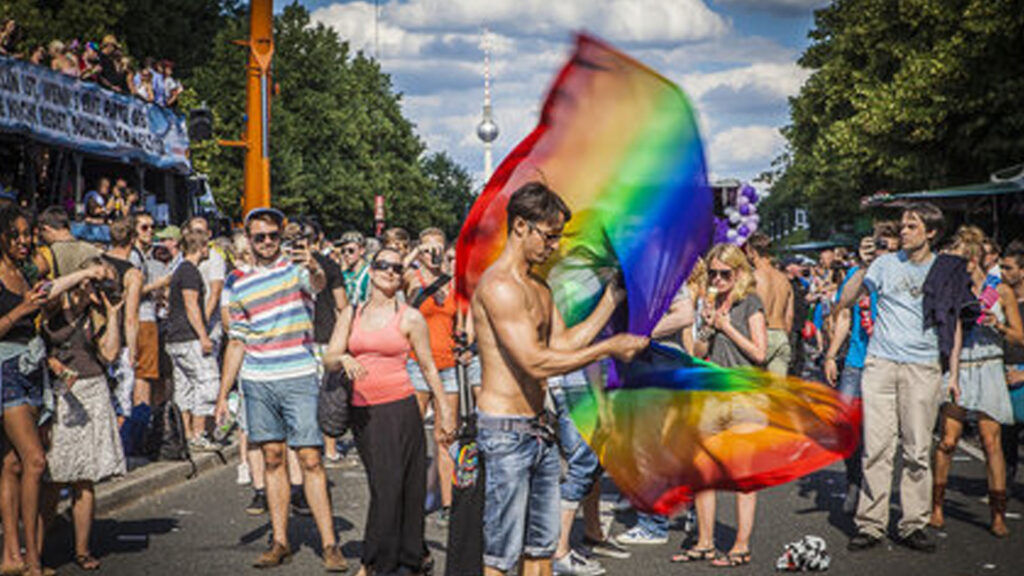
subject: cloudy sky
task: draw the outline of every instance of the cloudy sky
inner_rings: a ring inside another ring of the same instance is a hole
[[[808,74],[794,63],[807,44],[813,9],[828,2],[821,0],[379,0],[380,10],[375,43],[374,1],[299,0],[310,9],[314,20],[333,27],[356,48],[373,55],[377,47],[384,71],[391,74],[398,89],[404,94],[404,108],[431,150],[446,151],[480,179],[483,171],[482,148],[474,133],[481,116],[483,85],[482,29],[486,26],[491,32],[494,115],[502,133],[495,144],[495,164],[534,127],[541,100],[571,48],[573,31],[586,30],[616,45],[678,83],[696,104],[712,175],[750,180],[767,168],[784,144],[778,129],[787,122],[787,98],[797,93]]]

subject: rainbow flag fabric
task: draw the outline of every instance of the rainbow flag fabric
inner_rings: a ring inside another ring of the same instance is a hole
[[[599,40],[580,34],[573,55],[557,77],[543,105],[538,127],[505,158],[471,210],[457,243],[456,283],[461,303],[467,304],[483,272],[500,255],[506,240],[506,207],[512,192],[530,181],[543,181],[566,201],[573,213],[559,251],[542,271],[568,327],[589,316],[610,278],[621,273],[628,298],[605,331],[650,334],[700,256],[708,249],[713,230],[712,203],[701,141],[693,109],[682,90],[657,73]],[[628,366],[608,361],[587,368],[591,394],[570,408],[572,418],[624,495],[640,510],[669,513],[703,489],[756,490],[798,478],[853,453],[859,437],[860,407],[824,385],[771,375],[759,369],[725,369],[690,357],[674,349],[654,344]]]

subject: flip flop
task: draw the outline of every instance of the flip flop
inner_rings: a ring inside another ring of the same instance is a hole
[[[691,547],[683,552],[672,556],[670,560],[673,563],[682,563],[708,561],[720,556],[718,552],[714,547],[708,548],[701,548]]]
[[[81,570],[90,571],[98,570],[100,568],[101,564],[99,560],[90,554],[83,554],[75,556],[75,563]]]
[[[737,567],[749,564],[751,560],[751,553],[748,551],[744,552],[730,552],[727,554],[717,554],[710,564],[711,566],[723,568],[724,567]]]

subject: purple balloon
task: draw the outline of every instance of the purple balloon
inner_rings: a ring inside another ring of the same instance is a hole
[[[727,220],[718,217],[714,217],[714,243],[723,243],[728,241],[728,232],[730,228]]]
[[[748,197],[751,203],[755,204],[759,201],[759,197],[756,191],[752,189],[751,188],[751,192]]]
[[[751,195],[756,195],[756,190],[750,184],[745,184],[741,187],[740,192],[741,194],[751,200]]]
[[[750,215],[752,211],[751,206],[750,204],[744,204],[739,207],[739,213],[743,216],[748,216]]]
[[[744,238],[750,235],[751,231],[749,227],[745,224],[739,227],[738,232],[739,235]]]

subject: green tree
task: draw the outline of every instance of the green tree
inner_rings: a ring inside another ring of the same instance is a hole
[[[421,161],[421,168],[431,183],[430,194],[449,209],[444,215],[444,219],[434,224],[445,231],[449,239],[453,239],[458,236],[461,226],[475,199],[473,192],[473,180],[468,171],[443,152],[439,152],[424,157]]]
[[[985,180],[990,172],[1024,159],[1024,18],[1024,0],[839,0],[816,13],[811,45],[799,60],[801,65],[814,71],[798,96],[791,100],[791,123],[784,131],[789,148],[773,175],[773,192],[765,209],[766,215],[791,205],[806,204],[810,209],[814,235],[821,237],[833,231],[837,224],[850,221],[858,209],[860,197],[883,189],[896,192]]]
[[[430,193],[437,188],[419,162],[425,147],[400,109],[400,95],[395,93],[389,76],[381,72],[378,63],[361,53],[353,54],[333,29],[311,22],[307,9],[293,3],[275,18],[275,53],[272,74],[280,92],[273,97],[270,128],[272,196],[275,205],[289,213],[315,215],[330,234],[351,228],[369,232],[373,222],[374,196],[385,196],[389,226],[402,226],[414,232],[430,225],[456,226],[451,220],[458,209],[446,203],[441,195]],[[244,17],[231,18],[214,41],[208,62],[198,67],[188,82],[210,106],[219,121],[215,128],[218,138],[235,139],[243,132],[245,51],[229,42],[246,36],[248,23]],[[211,152],[209,176],[221,209],[237,217],[240,206],[243,154],[237,149],[225,148]]]

